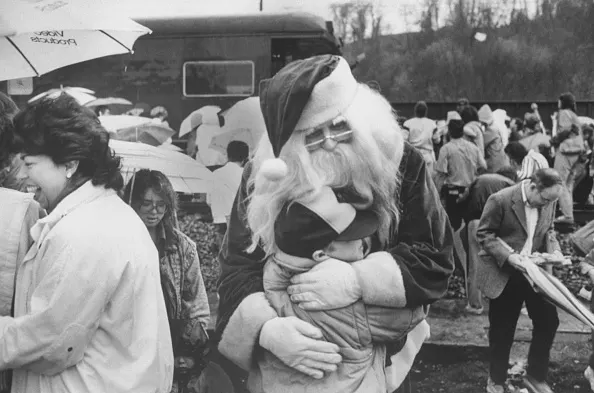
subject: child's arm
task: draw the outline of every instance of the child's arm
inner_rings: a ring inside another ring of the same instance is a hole
[[[263,276],[263,285],[265,294],[267,299],[271,305],[276,311],[279,317],[295,316],[292,310],[290,297],[287,292],[287,288],[290,284],[290,279],[295,273],[275,262],[272,256],[270,257],[265,264]]]
[[[372,342],[377,343],[388,343],[401,338],[414,328],[420,322],[425,319],[427,313],[425,307],[407,308],[392,308],[376,306],[369,306],[365,305],[365,309],[367,316],[368,325],[370,330]]]

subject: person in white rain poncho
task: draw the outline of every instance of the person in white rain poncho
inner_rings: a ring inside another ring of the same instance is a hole
[[[143,223],[137,215],[116,193],[123,187],[123,179],[119,171],[120,161],[108,146],[109,137],[93,113],[64,94],[55,99],[44,99],[31,105],[15,117],[16,151],[23,153],[25,182],[36,188],[36,198],[42,202],[49,215],[37,222],[30,232],[34,242],[18,268],[15,290],[14,317],[0,317],[0,370],[14,369],[12,391],[21,393],[106,392],[143,392],[168,393],[171,388],[173,375],[172,345],[160,279],[158,253]]]

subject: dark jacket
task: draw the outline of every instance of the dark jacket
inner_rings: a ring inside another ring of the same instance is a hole
[[[507,187],[513,186],[515,183],[510,179],[504,176],[497,174],[483,174],[476,178],[469,187],[468,196],[465,202],[466,204],[466,212],[464,218],[467,223],[473,220],[479,220],[481,216],[489,196]]]
[[[407,302],[406,307],[413,307],[429,304],[439,299],[446,293],[449,278],[453,272],[453,233],[446,214],[440,202],[438,193],[427,171],[422,155],[409,144],[405,144],[403,156],[400,167],[401,183],[398,198],[401,210],[400,220],[386,251],[394,257],[402,272]],[[252,255],[245,252],[251,241],[250,232],[247,226],[246,213],[248,191],[246,186],[251,170],[251,164],[247,164],[231,214],[227,234],[224,239],[219,258],[221,273],[219,284],[219,312],[216,330],[216,340],[220,339],[230,317],[244,298],[253,293],[263,291],[264,252],[258,247]],[[373,251],[379,251],[377,241]]]

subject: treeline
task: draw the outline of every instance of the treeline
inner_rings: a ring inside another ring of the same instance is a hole
[[[346,42],[344,54],[353,61],[358,54],[365,53],[365,59],[360,62],[354,72],[359,80],[376,83],[390,100],[395,102],[423,100],[432,101],[453,101],[461,97],[467,97],[474,101],[553,100],[563,91],[572,91],[580,101],[594,99],[594,0],[537,0],[536,10],[529,11],[525,2],[498,2],[474,0],[426,0],[418,5],[424,8],[417,23],[421,32],[395,35],[382,35],[382,16],[372,4],[363,2],[339,4],[333,6],[337,33]],[[487,36],[484,41],[476,40],[482,35]]]

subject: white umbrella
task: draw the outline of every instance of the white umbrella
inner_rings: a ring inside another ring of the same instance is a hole
[[[119,130],[131,127],[135,127],[152,122],[152,119],[144,117],[137,116],[123,115],[110,115],[106,116],[100,116],[99,119],[102,125],[108,132],[115,133]]]
[[[182,153],[156,147],[141,143],[130,142],[114,140],[110,140],[109,145],[122,159],[122,173],[126,182],[132,177],[134,173],[141,169],[158,170],[165,174],[171,182],[175,191],[178,192],[191,194],[196,193],[203,193],[210,195],[215,180],[212,172],[200,163]]]
[[[249,97],[249,98],[239,101],[223,113],[224,119],[224,125],[221,129],[221,134],[214,136],[211,141],[209,148],[217,149],[225,153],[228,143],[235,140],[245,142],[249,147],[252,152],[262,135],[266,133],[266,125],[260,108],[259,97]]]
[[[83,105],[90,107],[100,106],[121,105],[133,105],[133,103],[123,98],[115,97],[108,97],[104,98],[99,98],[89,102]]]
[[[74,98],[79,104],[83,105],[96,99],[93,94],[96,93],[89,89],[84,88],[80,87],[65,87],[61,86],[60,88],[51,89],[36,96],[28,100],[28,103],[31,103],[45,97],[50,98],[55,98],[64,93]]]
[[[221,109],[220,107],[211,105],[207,105],[193,112],[182,121],[179,132],[179,137],[181,137],[186,134],[187,134],[195,128],[202,124],[219,125],[219,121],[217,116]]]
[[[158,146],[157,147],[157,148],[162,149],[179,152],[182,152],[183,155],[183,149],[171,143],[165,143]]]
[[[1,0],[0,5],[0,75],[0,80],[6,80],[41,75],[61,67],[100,57],[131,52],[133,45],[137,38],[152,31],[130,19],[112,12],[99,2],[87,0]]]

